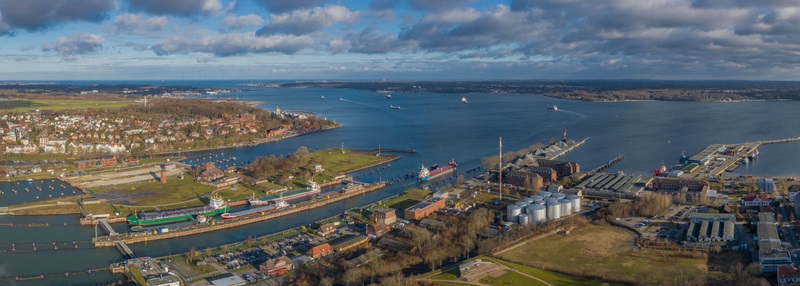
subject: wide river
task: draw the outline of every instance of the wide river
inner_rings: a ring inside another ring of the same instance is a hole
[[[245,162],[257,156],[287,154],[304,145],[311,149],[337,147],[371,149],[378,148],[417,149],[417,154],[405,154],[380,176],[386,179],[417,171],[421,164],[445,163],[452,159],[460,162],[459,169],[466,170],[480,165],[480,158],[497,153],[498,137],[503,137],[504,150],[517,150],[533,144],[561,138],[563,128],[571,139],[591,138],[586,144],[560,159],[579,162],[583,170],[588,170],[620,154],[627,154],[623,161],[611,168],[608,172],[650,173],[663,162],[669,165],[676,164],[683,150],[691,155],[713,143],[733,143],[800,136],[795,124],[800,121],[799,102],[743,102],[721,103],[671,102],[630,102],[604,103],[568,101],[530,94],[466,94],[469,104],[463,105],[458,94],[394,93],[389,100],[383,94],[366,91],[341,89],[301,89],[244,87],[233,81],[174,83],[258,90],[222,95],[265,102],[259,108],[310,111],[343,124],[342,128],[251,147],[200,152],[221,157],[236,156],[239,162]],[[52,227],[0,227],[0,252],[0,277],[8,277],[58,273],[105,267],[123,259],[115,248],[92,248],[81,245],[95,234],[95,228],[77,226],[77,215],[44,217],[0,216],[0,223],[48,222]],[[416,186],[417,182],[407,181],[357,198],[329,205],[315,210],[218,232],[130,246],[138,256],[159,256],[186,252],[192,245],[199,249],[244,240],[249,236],[260,236],[311,223],[320,219],[342,213],[347,209],[374,202]],[[760,156],[753,164],[737,169],[735,173],[762,176],[800,175],[800,147],[797,143],[762,146]],[[80,285],[111,282],[125,278],[102,272],[80,276],[57,277],[25,282],[0,282],[24,285]],[[4,194],[0,201],[13,200],[12,184],[0,184]],[[31,248],[31,243],[37,243],[39,252],[18,251]],[[546,110],[547,105],[558,105],[559,111]],[[377,174],[360,180],[377,181]],[[46,191],[48,182],[36,182]],[[72,250],[72,241],[77,241],[80,247]],[[115,225],[119,231],[125,231],[124,225]],[[18,252],[8,252],[14,243]],[[54,242],[60,248],[52,252]],[[389,110],[390,105],[402,107]],[[34,194],[25,192],[26,197]]]

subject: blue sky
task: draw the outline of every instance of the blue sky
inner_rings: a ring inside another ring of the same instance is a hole
[[[339,79],[390,80],[632,78],[671,79],[744,79],[797,80],[800,73],[800,3],[787,0],[746,1],[742,0],[498,0],[89,0],[0,0],[0,80],[208,79]]]

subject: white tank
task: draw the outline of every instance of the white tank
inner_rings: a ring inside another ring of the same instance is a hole
[[[517,222],[517,219],[521,213],[522,208],[518,206],[514,205],[509,205],[507,211],[507,221],[510,222]]]
[[[560,204],[561,208],[561,215],[563,216],[567,216],[571,214],[572,212],[572,201],[567,199],[562,199],[557,202]]]
[[[546,204],[547,203],[557,203],[558,201],[558,199],[550,197],[549,197],[544,200]]]
[[[538,200],[543,200],[544,198],[543,196],[537,195],[532,195],[534,196],[530,196],[529,198],[535,201]]]
[[[565,198],[572,201],[572,212],[573,212],[577,213],[581,211],[581,199],[579,196],[575,195],[570,195]]]
[[[567,196],[565,194],[561,193],[555,193],[550,196],[558,199],[563,199]]]
[[[530,222],[529,215],[523,214],[521,216],[520,214],[518,221],[519,219],[519,225],[523,225],[524,226],[529,224]]]
[[[530,198],[524,198],[523,200],[526,204],[530,204],[534,202],[534,199]]]
[[[523,208],[529,204],[523,201],[518,201],[517,203],[516,201],[514,205],[518,206],[522,208]]]
[[[546,214],[547,218],[551,220],[560,218],[561,216],[561,207],[559,203],[557,201],[553,202],[552,201],[547,203],[546,208]]]
[[[538,199],[540,200],[533,200],[535,201],[531,204],[541,205],[544,205],[545,203],[546,202],[542,199]]]
[[[550,197],[552,194],[551,192],[545,191],[540,191],[538,194],[538,195],[543,197],[544,198]]]
[[[528,212],[529,219],[531,223],[538,223],[546,221],[547,217],[546,212],[546,207],[543,205],[530,205],[526,207],[527,214]]]

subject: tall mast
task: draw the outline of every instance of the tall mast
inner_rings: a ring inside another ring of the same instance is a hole
[[[502,137],[499,137],[499,170],[498,174],[499,182],[499,202],[502,202],[502,185],[503,187],[502,180],[502,169],[503,165],[502,160]]]

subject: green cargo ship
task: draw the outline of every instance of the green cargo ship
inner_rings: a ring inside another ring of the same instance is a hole
[[[228,207],[220,197],[212,197],[209,204],[205,206],[192,207],[169,210],[161,211],[152,211],[133,214],[127,217],[128,224],[132,226],[150,226],[154,225],[172,223],[190,220],[194,219],[196,216],[203,215],[209,217],[219,215],[229,211],[229,205]]]

